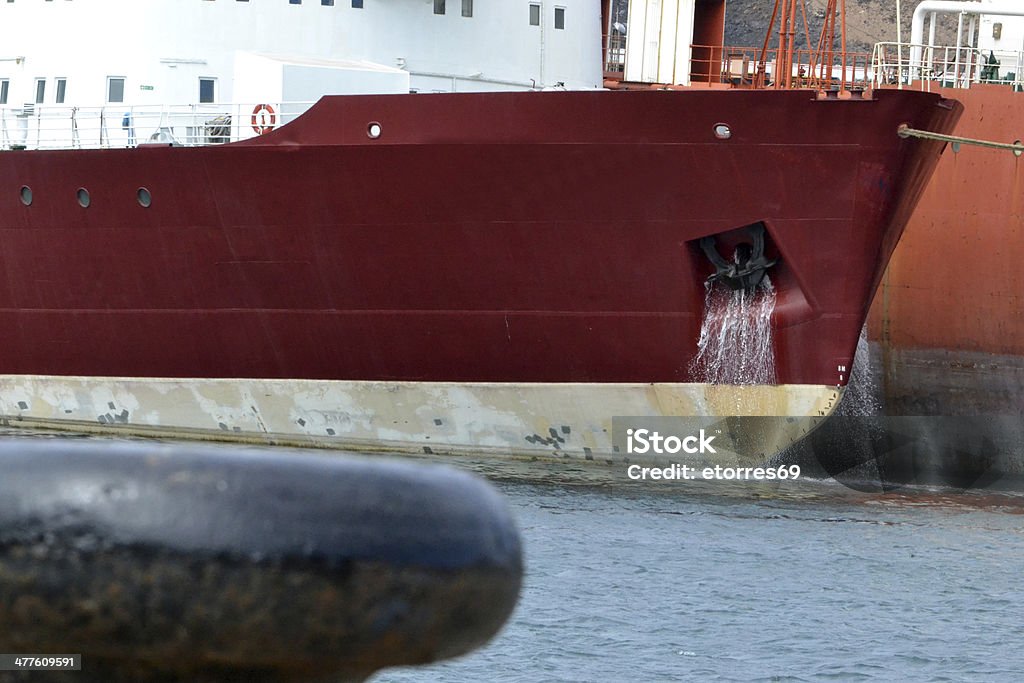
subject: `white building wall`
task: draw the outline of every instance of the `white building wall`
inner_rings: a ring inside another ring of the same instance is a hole
[[[997,54],[1001,52],[1019,52],[1024,50],[1024,17],[1018,16],[998,16],[991,14],[982,14],[980,26],[978,30],[978,47],[985,51],[992,50]],[[996,24],[1000,25],[998,38],[996,38],[994,29]],[[1024,3],[1021,3],[1021,11],[1024,11]]]
[[[999,77],[1006,78],[1012,75],[1017,82],[1021,81],[1024,70],[1024,16],[1001,15],[984,15],[985,5],[994,4],[993,0],[982,0],[978,9],[982,14],[978,23],[977,46],[982,54],[982,59],[987,60],[992,53],[999,63]],[[1020,2],[1020,12],[1024,15],[1024,2]],[[1006,3],[997,3],[1004,7]],[[998,31],[995,25],[999,25]]]
[[[325,87],[331,92],[337,94],[356,94],[368,92],[390,93],[399,94],[409,92],[409,73],[395,69],[391,70],[368,68],[360,68],[359,64],[340,66],[332,66],[324,64],[285,64],[282,74],[282,101],[291,102],[309,102],[317,100]]]
[[[695,4],[694,0],[629,0],[630,21],[627,34],[624,77],[627,81],[689,85],[690,79],[691,46],[693,33]]]
[[[284,62],[262,55],[242,52],[237,55],[233,80],[233,94],[237,101],[247,103],[277,103],[284,100],[283,95],[284,84],[283,80]]]
[[[282,0],[70,0],[18,0],[0,3],[0,79],[10,79],[8,106],[35,101],[35,78],[47,79],[45,104],[54,104],[57,77],[67,78],[66,105],[95,106],[105,104],[107,76],[125,77],[125,105],[193,102],[198,99],[199,77],[216,78],[218,101],[233,100],[237,54],[246,52],[294,57],[368,61],[409,71],[411,89],[430,91],[513,89],[550,86],[560,81],[570,88],[600,87],[602,73],[600,61],[600,3],[595,0],[536,0],[542,7],[542,26],[529,25],[529,0],[473,0],[473,18],[461,17],[462,0],[447,0],[446,15],[434,15],[432,0],[364,0],[364,9],[351,8],[351,0],[335,0],[335,6],[323,6],[319,0],[305,0],[297,6]],[[554,6],[565,7],[566,28],[553,29]]]

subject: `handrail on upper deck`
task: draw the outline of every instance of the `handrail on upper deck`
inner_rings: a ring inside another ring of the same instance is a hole
[[[248,139],[275,129],[295,119],[312,106],[315,102],[264,102],[260,103],[216,103],[161,105],[139,105],[111,104],[93,107],[27,104],[20,106],[0,106],[0,150],[25,149],[89,149],[133,147],[150,143],[190,146],[204,146]]]
[[[1024,51],[986,50],[973,47],[941,46],[909,43],[881,42],[874,46],[871,68],[873,85],[906,87],[912,85],[928,91],[934,86],[961,89],[984,83],[1008,85],[1019,91],[1024,89]]]
[[[871,84],[871,54],[859,52],[834,53],[831,62],[822,63],[815,61],[818,54],[815,50],[792,50],[788,77],[778,72],[779,50],[753,47],[730,47],[693,45],[693,55],[699,55],[692,60],[691,76],[694,81],[723,84],[741,88],[767,87],[804,88],[823,90],[837,89],[855,91],[868,89]]]

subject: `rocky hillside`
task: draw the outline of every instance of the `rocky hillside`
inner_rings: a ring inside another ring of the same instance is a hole
[[[849,51],[870,52],[875,43],[885,41],[896,41],[896,25],[895,0],[847,0],[847,43]],[[760,46],[763,42],[774,5],[773,0],[727,0],[726,11],[726,44],[733,46]],[[827,0],[805,0],[812,44],[816,45],[823,21]],[[941,44],[955,43],[956,21],[948,16],[940,20],[937,41]],[[905,0],[901,3],[902,16],[903,42],[909,42],[912,14],[918,2],[914,0]],[[801,17],[799,23],[801,36],[797,41],[797,46],[802,47],[804,43],[802,26],[803,22]],[[776,24],[776,42],[778,28]]]

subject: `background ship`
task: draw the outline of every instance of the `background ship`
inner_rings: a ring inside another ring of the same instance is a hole
[[[948,133],[960,112],[957,104],[926,93],[850,89],[844,74],[832,88],[830,54],[810,79],[790,82],[776,69],[771,90],[744,87],[681,92],[601,92],[600,28],[582,4],[502,9],[463,3],[461,16],[448,16],[443,3],[356,7],[278,5],[264,11],[237,3],[155,3],[132,35],[138,56],[111,49],[73,63],[60,42],[75,19],[115,17],[114,3],[50,16],[25,3],[6,7],[4,43],[19,56],[6,62],[5,92],[36,101],[3,110],[6,151],[0,159],[0,226],[5,236],[1,339],[6,355],[0,398],[9,420],[93,428],[441,452],[478,451],[616,461],[610,419],[617,415],[692,415],[712,419],[735,414],[825,416],[833,409],[846,382],[869,299],[942,148],[941,142],[899,139],[899,126]],[[773,376],[752,384],[709,382],[695,364],[709,274],[741,291],[768,280],[774,292]],[[626,43],[623,65],[627,79],[690,82],[723,50],[719,39],[689,65],[691,35],[721,38],[722,3],[681,4],[643,24],[646,37]],[[592,77],[590,92],[353,95],[325,99],[309,109],[310,94],[362,87],[405,92],[436,83],[477,89],[585,86]],[[439,75],[437,44],[456,21],[487,65],[469,76]],[[486,41],[494,26],[515,16],[531,37],[517,74]],[[168,57],[167,24],[196,21],[187,56]],[[594,63],[552,84],[558,55],[576,65],[573,41]],[[190,87],[200,102],[147,105],[148,99]],[[220,105],[217,94],[236,97],[260,81],[257,103]],[[403,55],[391,66],[361,59],[397,46]],[[811,182],[829,190],[830,202],[818,202],[805,190]],[[748,457],[764,460],[781,442],[771,439]],[[296,26],[331,26],[308,41]],[[355,40],[352,27],[373,28],[378,38]],[[252,53],[265,43],[290,54]]]
[[[914,468],[892,463],[896,471],[916,470],[918,476],[969,481],[1024,473],[1024,239],[1024,183],[1021,151],[1006,148],[1024,137],[1024,7],[1019,3],[998,2],[921,3],[918,12],[920,27],[910,35],[916,51],[906,45],[899,60],[892,44],[881,48],[889,68],[901,61],[909,85],[957,98],[966,108],[956,131],[959,136],[1002,144],[1001,148],[956,142],[942,159],[890,263],[871,312],[869,328],[873,369],[886,413],[901,416],[953,416],[960,432],[954,440],[924,437],[934,447],[917,449]],[[932,10],[944,11],[959,24],[958,43],[943,45],[931,40]],[[921,420],[927,431],[941,429],[942,420]],[[916,455],[904,452],[902,461]]]

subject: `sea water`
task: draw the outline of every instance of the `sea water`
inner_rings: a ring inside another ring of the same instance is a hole
[[[459,659],[427,666],[386,670],[371,677],[372,683],[626,681],[1018,681],[1024,666],[1022,559],[1024,555],[1024,496],[980,490],[957,493],[909,486],[891,493],[861,493],[830,480],[796,479],[767,486],[752,482],[660,481],[630,482],[623,471],[552,464],[513,463],[464,458],[453,461],[434,456],[420,461],[457,463],[493,480],[517,518],[524,542],[526,573],[519,604],[502,632],[488,645]],[[1,430],[25,438],[73,438],[54,433]]]
[[[500,484],[519,520],[525,540],[527,574],[519,606],[503,632],[487,647],[456,661],[426,667],[380,672],[373,682],[720,681],[1018,681],[1024,668],[1022,559],[1024,555],[1024,499],[921,491],[879,495],[856,494],[835,483],[802,481],[766,499],[760,491],[735,485],[700,491],[663,483],[632,490],[595,489],[513,482]]]

